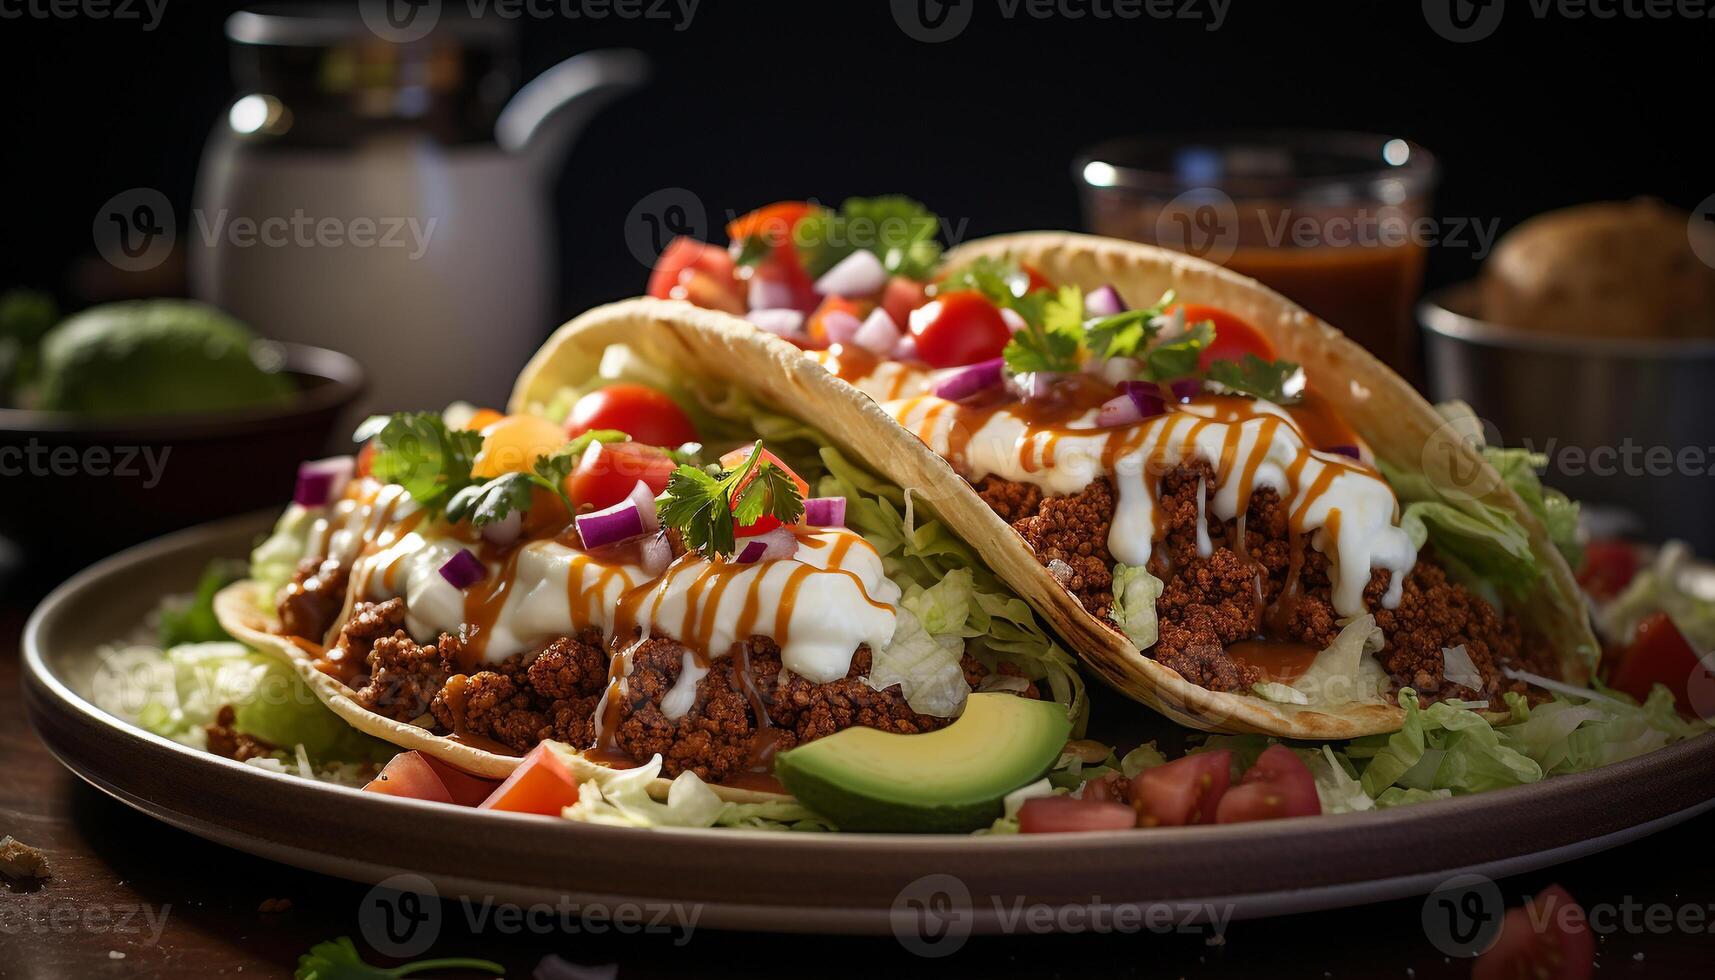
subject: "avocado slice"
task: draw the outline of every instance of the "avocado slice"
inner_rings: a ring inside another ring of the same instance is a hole
[[[1000,692],[970,694],[963,712],[949,727],[925,734],[894,734],[856,726],[779,754],[774,769],[781,783],[804,804],[844,830],[894,832],[968,832],[986,826],[1002,815],[1005,795],[1043,776],[1059,758],[1072,726],[1063,705]]]

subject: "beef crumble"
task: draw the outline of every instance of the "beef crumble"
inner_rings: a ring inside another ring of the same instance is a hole
[[[1272,488],[1257,488],[1242,520],[1220,521],[1205,507],[1206,533],[1212,548],[1208,557],[1197,554],[1199,481],[1210,497],[1216,488],[1212,466],[1200,460],[1164,473],[1156,504],[1162,537],[1153,551],[1150,568],[1166,584],[1157,604],[1160,638],[1149,653],[1193,683],[1216,691],[1245,691],[1264,677],[1259,669],[1227,655],[1228,645],[1262,636],[1324,649],[1339,632],[1338,615],[1332,605],[1328,557],[1290,534],[1288,508]],[[1412,687],[1427,699],[1487,699],[1527,685],[1507,682],[1498,670],[1501,665],[1526,664],[1555,673],[1549,652],[1529,648],[1515,619],[1448,578],[1430,554],[1424,554],[1401,585],[1401,600],[1394,610],[1381,607],[1391,573],[1376,569],[1363,595],[1387,641],[1379,660],[1397,685]],[[1062,582],[1098,620],[1110,626],[1112,558],[1105,546],[1116,503],[1111,485],[1101,478],[1077,496],[1044,498],[1037,488],[989,477],[975,485],[980,496],[1018,531],[1046,567],[1055,560],[1070,565],[1075,574]],[[1446,680],[1442,649],[1463,645],[1484,681],[1482,692]]]
[[[333,625],[343,606],[349,580],[349,569],[333,558],[310,557],[303,560],[282,592],[278,604],[278,613],[282,633],[321,643]]]
[[[219,709],[213,722],[205,727],[207,751],[240,762],[253,758],[266,758],[279,751],[277,747],[263,740],[235,730],[236,721],[235,708],[229,704]]]

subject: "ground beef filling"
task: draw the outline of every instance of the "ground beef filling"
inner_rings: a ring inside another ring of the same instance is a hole
[[[278,604],[278,615],[283,635],[295,636],[318,643],[323,641],[342,609],[349,580],[349,569],[332,558],[311,557],[301,562],[295,571],[292,579],[282,591]]]
[[[267,758],[279,751],[277,747],[263,740],[236,730],[236,715],[233,705],[224,705],[218,711],[214,722],[204,727],[208,752],[241,762],[253,758]]]
[[[1166,585],[1157,603],[1160,637],[1151,655],[1195,684],[1217,691],[1243,691],[1264,678],[1260,670],[1228,655],[1227,646],[1261,636],[1323,649],[1339,633],[1326,556],[1300,541],[1296,587],[1290,592],[1294,548],[1288,526],[1288,510],[1272,488],[1259,488],[1252,496],[1243,522],[1244,541],[1237,540],[1239,520],[1221,521],[1206,511],[1212,554],[1200,558],[1196,546],[1199,478],[1212,495],[1215,484],[1212,467],[1201,461],[1175,468],[1163,477],[1157,504],[1159,526],[1165,531],[1152,556],[1151,569]],[[1548,651],[1527,649],[1516,622],[1447,577],[1426,552],[1407,575],[1397,609],[1381,608],[1390,573],[1377,569],[1364,595],[1388,641],[1379,658],[1397,686],[1410,686],[1426,698],[1498,699],[1503,692],[1525,690],[1523,682],[1508,682],[1497,669],[1504,664],[1557,675]],[[1100,478],[1077,496],[1045,498],[1037,488],[990,477],[976,484],[977,493],[1021,534],[1043,564],[1100,620],[1107,623],[1112,603],[1111,559],[1106,544],[1116,502],[1110,483]],[[1486,682],[1481,692],[1445,680],[1442,649],[1462,645]]]
[[[768,754],[857,725],[904,733],[931,731],[951,721],[911,711],[897,686],[876,692],[863,680],[870,668],[870,650],[860,647],[845,678],[821,685],[782,672],[778,647],[765,637],[752,637],[745,653],[716,658],[698,684],[688,712],[670,719],[660,706],[682,671],[687,648],[665,637],[646,640],[633,652],[624,701],[618,706],[616,745],[637,762],[661,753],[668,777],[690,770],[708,781],[720,782],[768,762]],[[394,599],[379,603],[358,603],[337,642],[344,656],[365,664],[367,673],[353,684],[361,706],[396,720],[412,721],[429,712],[435,730],[489,739],[519,754],[550,738],[583,748],[596,744],[595,715],[608,681],[608,655],[598,631],[592,629],[468,673],[462,673],[463,640],[444,633],[434,645],[418,644],[406,633],[404,600]],[[967,682],[976,687],[989,674],[979,661],[967,655],[963,664]]]

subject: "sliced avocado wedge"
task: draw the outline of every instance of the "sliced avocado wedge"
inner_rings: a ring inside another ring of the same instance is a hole
[[[892,832],[967,832],[982,828],[1002,815],[1005,795],[1043,776],[1059,758],[1072,726],[1063,705],[1025,698],[1010,693],[972,693],[962,715],[948,727],[926,734],[894,734],[863,727],[853,727],[780,754],[774,767],[778,778],[802,803],[844,830]]]

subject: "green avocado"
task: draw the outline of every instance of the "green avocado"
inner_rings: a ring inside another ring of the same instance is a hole
[[[254,336],[245,325],[209,306],[182,300],[147,300],[99,305],[68,318],[49,330],[42,341],[39,372],[40,408],[100,415],[144,415],[215,411],[288,404],[295,388],[289,378],[260,366],[253,356]]]
[[[1001,693],[973,693],[960,717],[946,728],[923,734],[894,734],[856,726],[779,754],[774,769],[782,784],[805,805],[846,831],[969,833],[1002,817],[1004,796],[1044,775],[1059,758],[1072,727],[1064,705]]]

